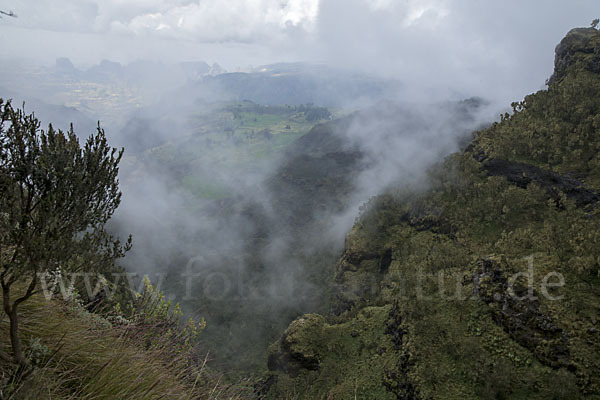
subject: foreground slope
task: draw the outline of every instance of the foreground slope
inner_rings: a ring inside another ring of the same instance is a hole
[[[463,153],[453,155],[429,171],[429,189],[425,192],[399,188],[370,201],[346,239],[345,250],[336,267],[334,305],[332,315],[307,314],[294,321],[270,351],[269,374],[259,392],[268,398],[395,399],[560,399],[599,398],[600,394],[600,273],[600,211],[596,203],[600,200],[600,33],[592,28],[572,30],[557,48],[556,67],[548,89],[526,97],[523,102],[513,104],[514,113],[477,134]]]

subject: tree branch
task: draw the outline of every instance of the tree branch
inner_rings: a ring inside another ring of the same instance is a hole
[[[29,298],[34,294],[37,280],[37,276],[34,274],[26,292],[23,296],[17,299],[13,302],[13,309],[15,309],[20,304]]]
[[[2,286],[3,304],[3,308],[6,314],[10,316],[10,315],[12,311],[10,304],[10,285],[8,284],[2,280],[1,284]]]

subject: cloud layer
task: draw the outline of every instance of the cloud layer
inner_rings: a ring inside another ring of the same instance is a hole
[[[63,32],[129,34],[151,38],[170,38],[206,42],[238,41],[245,42],[263,39],[271,35],[277,35],[291,28],[300,27],[309,31],[315,21],[318,9],[318,0],[202,0],[198,1],[182,0],[102,0],[41,0],[34,2],[22,2],[11,8],[22,17],[15,25],[28,28]]]
[[[220,63],[230,70],[247,65],[285,61],[313,61],[390,76],[416,85],[408,85],[412,98],[438,96],[490,95],[491,91],[502,101],[514,100],[541,87],[552,71],[553,48],[571,27],[587,25],[600,11],[597,0],[548,0],[483,2],[476,0],[129,0],[41,0],[34,2],[0,0],[0,9],[13,10],[20,18],[5,18],[0,21],[0,33],[5,39],[0,56],[39,56],[50,62],[60,56],[69,56],[77,63],[94,63],[105,57],[126,63],[141,57],[168,61],[201,60]]]

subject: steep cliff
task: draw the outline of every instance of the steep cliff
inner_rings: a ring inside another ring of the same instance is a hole
[[[346,239],[345,250],[335,269],[333,309],[331,315],[305,315],[293,322],[270,351],[268,376],[256,392],[267,398],[344,399],[556,399],[598,398],[600,394],[600,211],[597,206],[600,190],[600,33],[592,29],[573,29],[557,47],[555,69],[548,88],[513,104],[514,112],[475,135],[465,151],[448,157],[429,171],[426,190],[416,191],[398,187],[369,201]]]

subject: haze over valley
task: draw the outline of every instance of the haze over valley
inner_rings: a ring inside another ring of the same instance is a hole
[[[44,131],[50,125],[67,133],[71,125],[81,144],[101,126],[111,147],[124,148],[118,171],[120,203],[105,227],[114,238],[132,236],[132,248],[116,261],[115,271],[124,273],[140,293],[131,304],[149,294],[183,311],[167,321],[204,320],[182,365],[195,371],[190,398],[494,398],[544,398],[594,398],[599,392],[597,368],[598,278],[593,276],[597,251],[588,249],[596,236],[587,224],[576,245],[562,236],[586,217],[595,222],[598,192],[594,135],[598,133],[596,96],[598,26],[571,31],[574,27],[587,26],[600,10],[593,1],[558,2],[397,1],[373,0],[134,1],[59,0],[31,3],[1,1],[0,98],[35,115]],[[487,293],[510,287],[505,275],[525,273],[525,256],[543,260],[536,272],[564,274],[572,303],[552,302],[519,303]],[[105,305],[85,311],[109,321],[110,329],[149,324],[140,307],[126,314],[120,284],[107,270],[105,287],[117,300],[85,295],[83,283],[78,286],[82,304]],[[420,301],[423,289],[431,296],[437,277],[460,276],[451,286],[476,293],[481,303],[447,300]],[[536,392],[527,392],[525,378],[536,382]],[[568,129],[573,140],[556,139]],[[24,382],[44,382],[35,373]]]

